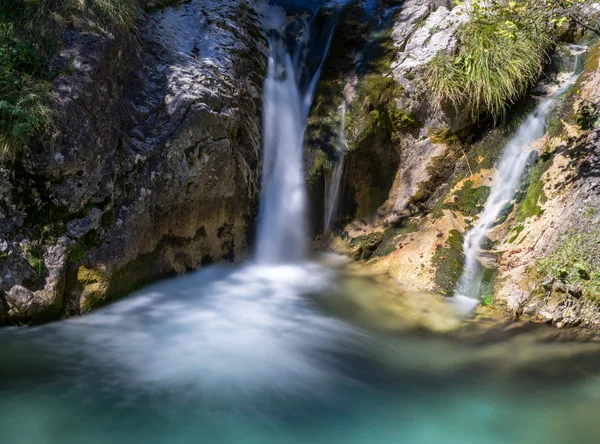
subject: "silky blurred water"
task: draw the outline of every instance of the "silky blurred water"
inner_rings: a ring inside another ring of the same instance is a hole
[[[600,425],[596,419],[600,405],[600,346],[594,343],[565,342],[556,338],[553,330],[501,323],[483,327],[466,326],[454,332],[439,333],[424,327],[452,325],[451,304],[405,293],[381,283],[315,262],[284,263],[277,254],[269,261],[229,267],[214,267],[149,286],[123,300],[88,315],[34,328],[0,330],[0,443],[5,444],[207,444],[424,443],[533,443],[556,444],[600,442]],[[426,307],[403,300],[431,301]],[[310,8],[323,1],[306,2]]]
[[[251,265],[228,268],[213,268],[150,286],[124,300],[86,316],[36,328],[0,330],[0,427],[3,444],[181,443],[537,443],[596,443],[600,438],[600,426],[596,419],[600,401],[600,357],[598,345],[556,342],[537,336],[537,329],[509,333],[504,327],[496,333],[472,333],[463,337],[401,328],[408,318],[394,327],[377,328],[382,308],[371,314],[354,301],[364,291],[344,284],[351,278],[321,265],[308,263],[266,267]],[[376,291],[369,296],[375,308],[378,304]],[[359,325],[348,322],[349,318],[366,320]]]

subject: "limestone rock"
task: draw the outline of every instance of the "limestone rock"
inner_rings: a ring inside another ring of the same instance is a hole
[[[239,260],[247,251],[247,241],[257,204],[260,164],[260,110],[257,105],[266,68],[266,46],[259,19],[250,0],[192,0],[140,17],[134,35],[96,30],[70,29],[65,37],[66,43],[52,63],[57,69],[69,62],[77,72],[53,80],[55,117],[51,130],[39,146],[34,146],[22,161],[20,177],[0,169],[0,217],[0,231],[11,245],[16,243],[17,229],[25,221],[28,227],[19,234],[24,242],[43,246],[44,280],[37,288],[26,283],[34,271],[13,247],[0,262],[0,299],[5,291],[10,317],[18,322],[39,315],[43,309],[57,305],[73,314],[111,297],[122,296],[136,286],[172,272],[183,272],[211,262]],[[77,269],[83,264],[92,269],[102,267],[105,281],[92,299],[86,295],[91,291],[77,282]],[[28,196],[21,202],[11,202],[13,196]]]
[[[436,2],[423,2],[415,0],[409,0],[403,4],[399,19],[394,25],[392,36],[395,45],[398,49],[398,53],[392,67],[394,79],[404,88],[405,94],[397,100],[399,108],[419,117],[421,121],[456,126],[462,120],[453,115],[446,115],[431,108],[423,82],[422,75],[428,63],[432,61],[440,52],[452,53],[458,43],[456,34],[460,26],[469,20],[465,6],[457,6],[450,10],[445,6],[436,7]]]

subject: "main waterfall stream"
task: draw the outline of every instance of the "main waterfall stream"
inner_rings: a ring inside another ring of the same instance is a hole
[[[300,56],[288,54],[276,33],[272,34],[268,80],[265,86],[265,184],[256,258],[247,264],[210,267],[146,287],[120,301],[84,316],[38,327],[0,329],[0,441],[4,444],[413,444],[600,443],[600,428],[597,417],[600,406],[600,345],[593,343],[554,341],[557,331],[543,326],[530,326],[486,320],[451,333],[424,331],[418,319],[432,319],[437,327],[452,319],[446,304],[421,307],[404,304],[402,292],[380,280],[353,276],[329,256],[311,260],[307,257],[301,147],[305,121],[320,63],[303,72]],[[328,30],[320,41],[328,42]]]

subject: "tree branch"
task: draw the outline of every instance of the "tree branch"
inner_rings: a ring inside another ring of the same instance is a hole
[[[577,24],[587,30],[593,32],[600,37],[600,30],[599,30],[588,25],[584,23],[575,17],[575,16],[571,14],[570,13],[569,18]]]

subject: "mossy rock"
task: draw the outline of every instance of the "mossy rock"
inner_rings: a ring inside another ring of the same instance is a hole
[[[476,216],[482,211],[491,191],[491,188],[487,186],[481,186],[477,188],[473,188],[473,182],[469,180],[464,183],[462,188],[455,193],[453,201],[444,205],[444,208],[456,211],[460,211],[463,215],[470,217]]]
[[[463,250],[464,234],[456,230],[451,230],[443,248],[437,249],[432,260],[432,264],[435,268],[435,282],[437,290],[441,293],[449,296],[453,294],[455,287],[463,272],[464,268],[464,255]]]
[[[417,232],[419,229],[416,221],[412,221],[407,218],[405,218],[386,228],[383,235],[383,240],[375,251],[373,255],[380,257],[386,256],[392,253],[398,249],[398,243],[409,234]]]
[[[520,189],[515,198],[518,205],[515,215],[517,222],[522,223],[532,217],[542,216],[543,210],[540,205],[547,201],[547,197],[544,191],[544,184],[542,177],[545,171],[550,167],[552,163],[550,159],[545,161],[534,152],[531,159],[530,166],[526,171],[523,177]]]
[[[355,259],[366,260],[370,259],[374,254],[384,240],[384,236],[383,233],[373,233],[369,235],[362,236],[354,241],[354,245],[358,244],[358,248],[354,255]]]

